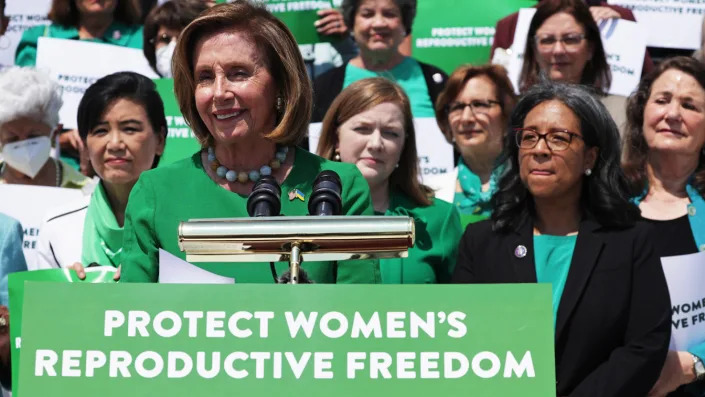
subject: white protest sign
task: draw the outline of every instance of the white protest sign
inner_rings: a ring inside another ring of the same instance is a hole
[[[705,287],[705,251],[693,254],[660,258],[662,263],[669,289],[672,311],[672,325],[671,350],[685,351],[694,346],[705,342]]]
[[[78,106],[85,90],[98,79],[112,73],[123,71],[132,71],[153,79],[159,77],[150,67],[141,50],[105,44],[75,40],[67,40],[42,37],[38,41],[37,68],[48,71],[52,79],[58,82],[62,87],[63,91],[62,96],[64,103],[60,111],[60,120],[66,128],[76,128],[76,114]]]
[[[610,94],[629,96],[636,88],[640,80],[646,48],[645,34],[642,26],[638,23],[621,19],[606,19],[599,22],[602,40],[608,63],[611,69],[612,82],[609,90]]]
[[[421,182],[424,183],[425,179],[453,172],[454,166],[454,160],[453,147],[445,139],[436,122],[436,118],[415,118],[414,121],[416,137],[416,147],[419,160]],[[309,149],[312,153],[316,153],[322,125],[321,123],[311,123],[309,127]]]
[[[48,12],[51,6],[52,0],[6,0],[5,14],[9,19],[9,24],[6,33],[0,37],[0,69],[14,65],[15,56],[15,52],[23,33],[30,28],[39,25],[46,25],[50,23],[47,17]]]
[[[24,233],[23,251],[29,269],[35,262],[35,248],[39,238],[40,228],[47,210],[79,200],[84,196],[83,190],[77,189],[9,184],[0,184],[0,211],[16,219],[21,223]]]
[[[519,93],[519,80],[523,64],[523,60],[529,28],[532,19],[536,11],[536,8],[521,8],[519,12],[514,38],[511,48],[507,52],[508,56],[510,57],[508,63],[504,65],[507,70],[509,78],[513,85],[517,93]]]
[[[645,27],[648,46],[657,47],[691,49],[696,49],[700,47],[701,29],[703,18],[705,14],[705,2],[698,0],[608,0],[609,4],[621,6],[631,10],[639,23]]]

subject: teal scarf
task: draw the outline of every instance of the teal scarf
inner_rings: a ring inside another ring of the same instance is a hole
[[[111,207],[102,183],[101,181],[96,187],[91,197],[84,224],[83,234],[82,263],[86,266],[94,262],[103,265],[119,266],[121,262],[120,258],[122,249],[123,232],[123,228],[119,226]]]
[[[499,170],[495,169],[490,176],[489,187],[487,191],[482,192],[482,183],[479,177],[468,168],[461,157],[458,162],[458,181],[462,191],[456,193],[454,200],[456,207],[461,215],[473,215],[482,217],[486,217],[490,216],[492,210],[490,200],[496,189]]]

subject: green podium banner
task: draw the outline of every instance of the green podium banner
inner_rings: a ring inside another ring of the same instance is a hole
[[[49,282],[54,283],[58,282],[69,283],[114,283],[113,279],[115,268],[109,267],[95,267],[86,269],[86,276],[85,280],[80,280],[74,271],[66,268],[18,272],[9,274],[8,277],[8,287],[11,313],[12,317],[10,323],[11,356],[12,358],[11,367],[12,374],[13,396],[19,397],[19,384],[18,379],[19,375],[20,363],[21,334],[24,291],[25,282],[29,281],[36,282]]]
[[[437,66],[449,74],[457,67],[468,63],[478,65],[488,63],[490,59],[490,49],[494,39],[496,22],[504,17],[523,8],[532,7],[536,4],[536,0],[503,0],[481,1],[455,0],[418,0],[417,12],[412,31],[412,54],[416,59]]]
[[[511,285],[226,285],[76,284],[27,282],[25,286],[20,379],[24,396],[221,396],[229,395],[318,396],[418,396],[441,395],[514,396],[555,396],[553,335],[550,285]]]
[[[184,119],[180,111],[174,92],[174,82],[172,78],[154,79],[154,81],[158,92],[164,104],[165,115],[167,123],[168,133],[164,152],[159,161],[159,166],[167,165],[174,162],[191,156],[200,149],[200,145],[193,132]]]

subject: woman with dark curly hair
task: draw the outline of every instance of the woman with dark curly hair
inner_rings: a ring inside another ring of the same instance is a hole
[[[638,209],[629,200],[627,181],[619,165],[618,129],[603,105],[582,86],[548,82],[532,87],[519,102],[512,114],[501,160],[505,170],[500,179],[497,193],[492,198],[494,211],[490,220],[468,225],[460,244],[453,281],[459,283],[551,283],[555,333],[557,396],[645,396],[656,381],[666,356],[670,338],[670,312],[668,288],[658,258],[653,253],[652,227],[638,221]]]
[[[631,184],[632,192],[644,218],[655,226],[657,237],[654,248],[657,257],[663,257],[690,254],[705,250],[705,144],[705,65],[690,57],[675,57],[662,62],[654,71],[642,80],[637,90],[630,99],[628,109],[628,129],[625,147],[626,151],[624,168]],[[703,395],[705,391],[705,342],[684,351],[670,351],[660,379],[655,388],[654,395],[660,396],[676,390],[671,396]]]
[[[374,77],[385,77],[399,84],[410,98],[414,117],[434,117],[434,104],[448,76],[438,68],[418,61],[401,53],[400,46],[406,37],[410,34],[416,11],[416,0],[344,0],[341,7],[344,22],[353,33],[353,37],[359,49],[359,54],[348,62],[317,77],[314,82],[314,103],[313,122],[320,122],[336,96],[345,88],[357,80]]]

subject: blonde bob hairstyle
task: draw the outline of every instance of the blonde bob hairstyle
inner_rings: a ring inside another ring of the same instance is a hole
[[[194,95],[196,84],[194,74],[194,49],[199,41],[212,34],[236,31],[248,32],[262,52],[270,73],[277,84],[278,96],[282,97],[282,109],[278,112],[272,103],[272,112],[277,111],[277,124],[273,131],[263,136],[274,142],[284,145],[296,145],[305,137],[312,112],[312,89],[306,69],[296,41],[289,30],[282,22],[267,11],[264,5],[257,5],[245,0],[239,0],[232,3],[217,5],[205,11],[182,31],[172,61],[175,94],[182,114],[203,147],[213,146],[213,137],[199,115],[196,106]]]
[[[419,182],[419,173],[418,158],[415,141],[415,133],[409,98],[400,86],[385,78],[377,77],[358,80],[343,90],[333,102],[324,117],[317,149],[317,153],[326,159],[333,160],[339,142],[338,131],[341,125],[351,118],[376,106],[385,103],[393,103],[400,107],[404,116],[405,141],[398,165],[389,177],[390,189],[401,191],[419,205],[426,206],[431,205],[432,190]]]

